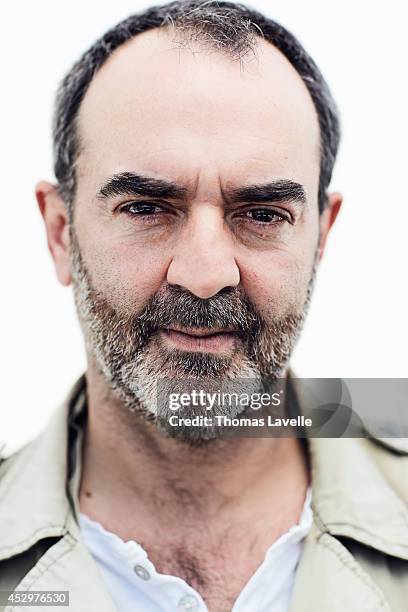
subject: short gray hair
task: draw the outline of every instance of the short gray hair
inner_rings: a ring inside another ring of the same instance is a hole
[[[327,84],[315,63],[295,37],[279,24],[256,11],[241,4],[214,0],[177,0],[166,5],[152,7],[143,12],[130,16],[109,30],[88,49],[73,66],[62,81],[57,92],[53,124],[53,139],[54,169],[59,191],[66,204],[71,222],[73,217],[73,207],[76,191],[76,174],[75,167],[80,149],[77,121],[80,105],[95,74],[116,49],[137,35],[154,28],[171,27],[182,36],[196,41],[240,60],[255,46],[256,38],[260,36],[280,50],[299,74],[308,90],[315,107],[320,127],[320,170],[318,204],[321,213],[327,204],[327,194],[340,140],[340,126],[337,108]]]

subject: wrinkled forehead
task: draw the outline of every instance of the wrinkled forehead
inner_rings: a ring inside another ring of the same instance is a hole
[[[281,52],[268,42],[258,37],[253,51],[238,60],[195,43],[186,45],[164,29],[154,29],[135,37],[116,50],[94,77],[81,105],[78,124],[81,146],[81,158],[87,173],[93,171],[101,178],[111,173],[136,167],[152,173],[186,176],[212,164],[220,172],[230,173],[238,168],[241,174],[261,175],[271,171],[275,176],[291,174],[300,179],[318,173],[320,155],[318,118],[310,95],[300,76]]]

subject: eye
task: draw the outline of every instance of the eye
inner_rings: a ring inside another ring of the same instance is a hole
[[[143,217],[156,215],[162,212],[166,212],[163,207],[153,202],[149,202],[139,201],[141,202],[134,201],[136,202],[131,202],[125,205],[120,208],[120,212],[124,212],[130,215],[135,216],[139,216]]]
[[[252,208],[239,213],[238,217],[242,218],[247,219],[256,223],[261,224],[270,224],[268,225],[279,223],[287,221],[289,222],[289,218],[285,214],[270,208]]]

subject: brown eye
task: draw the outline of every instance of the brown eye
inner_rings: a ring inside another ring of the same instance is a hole
[[[254,221],[260,223],[270,224],[280,222],[287,220],[285,217],[274,210],[267,208],[260,208],[248,210],[241,214],[240,216]]]
[[[148,216],[156,214],[163,211],[161,207],[154,203],[146,202],[133,202],[122,207],[121,212],[125,212],[131,215],[144,216],[144,215]]]

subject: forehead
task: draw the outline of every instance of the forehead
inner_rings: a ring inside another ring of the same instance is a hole
[[[278,49],[259,38],[254,52],[239,62],[223,54],[199,46],[181,46],[169,31],[154,29],[137,36],[116,50],[94,77],[81,105],[79,116],[79,131],[81,139],[81,155],[84,172],[94,174],[95,181],[115,172],[137,169],[174,178],[184,177],[193,181],[200,170],[215,168],[218,173],[233,174],[237,171],[247,178],[263,178],[267,174],[301,179],[307,183],[307,176],[316,175],[319,164],[319,127],[314,105],[300,76]]]

